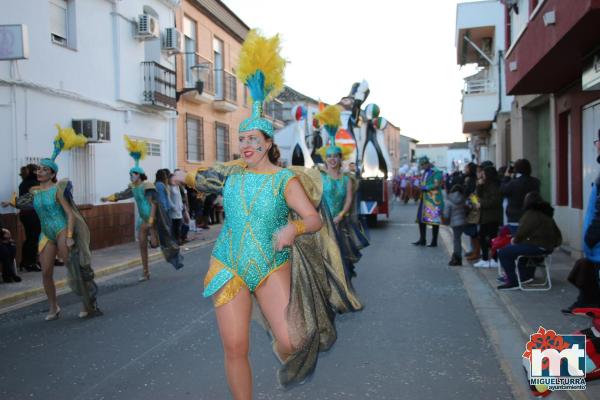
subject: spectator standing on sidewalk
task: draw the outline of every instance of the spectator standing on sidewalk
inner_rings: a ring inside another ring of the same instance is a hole
[[[41,271],[41,267],[38,262],[38,241],[41,231],[40,221],[33,207],[20,209],[19,212],[19,219],[23,226],[25,231],[25,240],[22,245],[21,256],[21,261],[19,266],[19,270],[34,271]],[[37,166],[34,164],[29,164],[20,168],[20,176],[22,180],[19,186],[19,196],[26,195],[32,187],[36,187],[39,183],[36,176]],[[12,202],[3,202],[1,206],[5,207],[12,206],[17,207],[13,200]]]
[[[510,168],[506,170],[501,186],[502,195],[507,199],[506,211],[507,223],[513,235],[516,233],[520,219],[524,212],[523,206],[525,197],[529,192],[540,192],[540,181],[536,178],[531,176],[532,168],[530,162],[526,159],[518,159],[514,165],[514,173],[511,175]]]
[[[4,228],[0,220],[0,262],[2,269],[2,278],[4,283],[21,282],[22,279],[18,276],[15,270],[15,263],[16,247],[13,240],[12,240],[10,231]]]
[[[473,265],[476,267],[495,267],[495,262],[489,258],[490,241],[497,235],[499,227],[502,222],[502,196],[500,190],[500,183],[497,171],[494,166],[486,166],[481,172],[479,181],[476,189],[476,193],[479,200],[478,206],[480,211],[479,230],[479,239],[482,255],[482,259],[477,263]]]
[[[451,189],[447,199],[447,203],[444,209],[444,218],[449,221],[449,224],[452,229],[454,246],[452,255],[448,265],[453,266],[462,266],[462,236],[466,223],[466,200],[464,194],[464,189],[462,185],[456,184]]]
[[[518,229],[512,240],[512,244],[499,250],[498,255],[501,265],[506,275],[506,282],[498,286],[498,290],[512,290],[518,288],[516,272],[516,261],[519,256],[541,256],[550,253],[562,243],[562,235],[553,218],[554,210],[549,203],[545,202],[538,192],[529,192],[524,199],[524,213],[519,222]],[[525,283],[533,280],[534,268],[527,268],[520,273],[521,281]]]
[[[592,186],[592,190],[589,197],[588,206],[585,215],[583,227],[583,242],[584,258],[577,261],[569,275],[568,280],[579,289],[579,294],[577,299],[573,304],[563,311],[569,313],[573,308],[588,307],[600,307],[600,194],[598,187],[600,184],[600,173]],[[600,130],[598,130],[597,137],[593,142],[598,156],[596,160],[600,165]]]
[[[480,257],[480,244],[478,238],[479,209],[474,207],[469,210],[464,231],[465,235],[469,236],[470,240],[470,251],[464,254],[468,261],[477,261]],[[465,165],[463,174],[464,178],[464,195],[470,205],[478,202],[473,201],[477,184],[477,165],[472,162]]]
[[[170,194],[172,202],[172,207],[170,211],[170,216],[172,223],[172,235],[176,242],[181,246],[182,238],[182,223],[184,206],[182,197],[179,186],[173,179],[173,174],[169,178],[169,182]]]

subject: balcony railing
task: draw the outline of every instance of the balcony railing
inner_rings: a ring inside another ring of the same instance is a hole
[[[487,79],[469,79],[471,80],[466,79],[465,82],[464,94],[476,94],[493,93],[496,88],[495,82],[491,80]]]
[[[215,94],[215,100],[218,101],[224,100],[233,103],[237,103],[237,80],[234,75],[223,70],[214,70]]]
[[[176,109],[177,105],[176,100],[176,76],[175,72],[155,62],[142,62],[144,82],[143,98],[145,103],[164,108],[171,109]]]

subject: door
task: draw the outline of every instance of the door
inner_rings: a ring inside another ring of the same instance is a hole
[[[591,186],[598,175],[598,165],[596,161],[597,155],[593,141],[598,139],[598,132],[600,129],[600,101],[586,105],[583,109],[582,136],[582,146],[583,158],[582,162],[583,176],[583,193],[584,209],[587,209],[588,200],[591,190]]]
[[[537,170],[533,172],[540,181],[540,193],[545,201],[551,202],[551,168],[550,164],[551,160],[550,147],[550,114],[549,105],[545,105],[536,110],[537,141],[538,145]]]

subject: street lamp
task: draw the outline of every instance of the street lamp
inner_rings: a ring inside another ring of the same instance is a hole
[[[211,65],[208,63],[199,63],[201,64],[196,64],[189,67],[195,86],[191,88],[186,88],[176,93],[176,101],[179,101],[180,96],[185,93],[192,91],[197,91],[200,96],[203,92],[204,84],[207,80],[209,75]]]

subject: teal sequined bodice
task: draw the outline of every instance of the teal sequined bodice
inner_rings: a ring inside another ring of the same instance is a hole
[[[146,189],[144,183],[136,186],[132,186],[132,190],[133,194],[138,210],[139,215],[141,219],[146,223],[149,219],[151,214],[151,204],[148,200],[145,193]]]
[[[42,233],[48,240],[56,241],[58,234],[67,227],[67,218],[64,210],[56,198],[57,186],[52,186],[51,188],[43,190],[41,189],[37,189],[33,191],[33,206],[40,220]]]
[[[333,178],[326,173],[322,173],[323,185],[323,196],[333,218],[343,210],[347,191],[348,177],[344,175],[337,179]]]
[[[212,257],[222,264],[223,268],[206,287],[204,293],[206,297],[211,296],[236,274],[244,281],[249,290],[253,292],[270,273],[289,260],[291,250],[274,251],[274,234],[288,223],[289,208],[284,195],[288,183],[295,175],[286,168],[272,174],[259,174],[246,171],[228,176],[223,189],[225,220],[223,228],[213,250]]]

